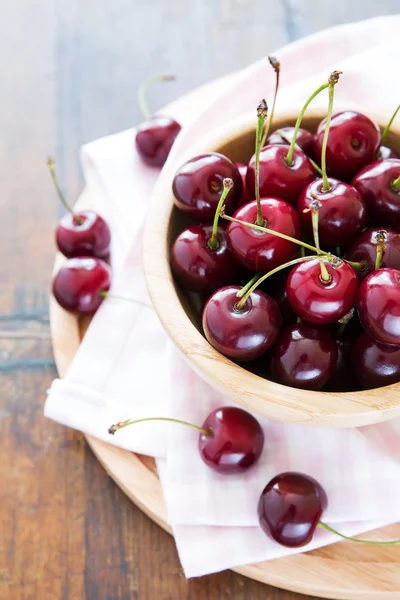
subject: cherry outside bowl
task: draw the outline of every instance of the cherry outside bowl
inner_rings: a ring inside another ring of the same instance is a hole
[[[235,162],[247,163],[254,153],[256,117],[254,113],[244,115],[197,141],[186,154],[168,168],[163,178],[163,185],[158,187],[149,210],[144,239],[144,262],[147,285],[156,311],[165,329],[185,358],[196,372],[213,387],[246,409],[274,419],[323,427],[355,427],[384,421],[400,415],[400,383],[377,389],[340,393],[303,390],[280,385],[257,375],[223,356],[208,343],[202,334],[200,310],[194,305],[192,295],[182,290],[172,276],[170,266],[170,249],[176,237],[191,221],[174,207],[172,183],[176,170],[188,159],[204,152],[220,152]],[[325,116],[324,110],[309,107],[301,126],[315,133],[319,123]],[[294,107],[292,112],[275,112],[273,130],[295,125],[299,107]],[[400,152],[400,125],[392,124],[386,144]],[[367,113],[377,122],[383,131],[387,118]],[[344,106],[336,103],[335,112],[350,108],[363,112],[362,107]]]

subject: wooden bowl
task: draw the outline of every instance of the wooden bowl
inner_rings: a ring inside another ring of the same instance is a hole
[[[277,420],[326,427],[356,427],[379,422],[400,416],[400,383],[372,390],[343,393],[334,393],[311,391],[288,387],[265,379],[236,364],[216,351],[203,336],[197,310],[190,295],[179,288],[173,278],[169,265],[170,248],[176,236],[186,225],[187,219],[174,205],[172,183],[176,170],[176,164],[165,171],[157,187],[149,213],[144,238],[144,265],[149,292],[161,322],[176,345],[196,372],[213,387],[247,409]],[[182,159],[180,164],[202,152],[217,151],[235,161],[248,162],[254,151],[255,129],[256,120],[254,114],[247,115],[201,139]],[[324,116],[322,112],[309,110],[302,125],[313,132]],[[277,113],[274,122],[274,129],[294,124],[298,114],[287,112],[282,114]],[[393,127],[387,140],[389,145],[400,152],[400,129]],[[383,129],[385,121],[375,115],[371,115]]]

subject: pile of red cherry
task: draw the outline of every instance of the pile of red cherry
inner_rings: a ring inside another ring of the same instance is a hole
[[[311,390],[347,391],[379,387],[400,381],[400,160],[395,151],[383,144],[395,114],[382,134],[377,124],[364,114],[348,110],[332,116],[333,94],[341,72],[334,72],[305,104],[294,127],[285,127],[266,137],[266,129],[271,125],[273,110],[268,121],[267,106],[263,100],[257,108],[256,152],[247,165],[233,162],[226,156],[213,152],[196,156],[181,166],[172,182],[176,207],[192,220],[192,224],[179,234],[171,249],[171,267],[178,284],[186,290],[200,294],[202,303],[202,327],[207,341],[223,355],[237,362],[247,362],[266,377],[284,385]],[[315,134],[299,127],[309,102],[324,89],[329,89],[328,117],[320,123]]]

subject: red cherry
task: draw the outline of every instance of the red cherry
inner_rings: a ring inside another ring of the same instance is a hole
[[[400,191],[392,188],[393,183],[400,175],[400,159],[389,159],[385,160],[376,161],[368,165],[353,178],[352,183],[359,191],[363,197],[366,203],[369,215],[375,226],[384,225],[400,231]]]
[[[287,472],[276,476],[268,483],[261,494],[258,506],[258,514],[261,527],[266,534],[282,545],[289,547],[297,547],[302,546],[310,542],[323,513],[326,509],[328,502],[326,493],[320,484],[310,476],[292,472]]]
[[[297,316],[292,309],[290,305],[288,300],[286,288],[287,280],[287,275],[278,281],[272,294],[275,299],[277,303],[285,323],[288,324],[296,323],[297,319]]]
[[[284,127],[274,132],[269,135],[266,141],[266,145],[276,144],[281,145],[288,145],[292,141],[295,128],[287,126],[289,127]],[[299,128],[296,138],[296,142],[299,147],[309,156],[313,157],[313,151],[314,135],[310,132],[302,128]],[[286,139],[281,136],[279,132],[283,133]]]
[[[208,243],[212,234],[212,225],[193,225],[181,233],[177,238],[171,250],[171,267],[175,275],[182,286],[189,290],[198,292],[205,291],[210,292],[232,281],[238,269],[237,265],[228,248],[226,230],[219,226],[217,231],[218,247],[214,249],[210,247]]]
[[[199,452],[204,462],[212,469],[222,474],[231,474],[242,473],[254,464],[260,458],[264,444],[264,433],[258,421],[249,413],[239,408],[233,407],[221,407],[214,411],[207,417],[202,426],[203,429],[209,431],[208,435],[201,433],[199,437]]]
[[[370,273],[362,283],[360,288],[358,302],[358,312],[360,320],[365,330],[377,341],[384,344],[400,345],[400,271],[390,268],[384,268]]]
[[[69,212],[63,216],[56,230],[56,243],[59,250],[62,254],[68,258],[85,255],[105,258],[109,255],[111,237],[110,230],[105,220],[99,215],[93,211],[89,210],[73,213]]]
[[[384,160],[393,158],[398,159],[399,155],[395,150],[390,148],[386,146],[381,145],[379,150],[378,152],[377,159],[380,160]]]
[[[97,310],[103,300],[101,293],[109,290],[111,283],[111,268],[105,262],[100,259],[92,257],[75,257],[67,260],[54,277],[52,287],[53,294],[58,303],[65,309],[80,314],[92,314]]]
[[[286,262],[295,256],[298,251],[298,246],[294,243],[270,234],[255,230],[237,223],[230,222],[227,229],[228,243],[235,258],[244,266],[252,271],[265,273],[281,264]],[[297,239],[301,239],[301,226],[299,216],[292,206],[285,202],[276,198],[261,198],[262,215],[265,221],[265,226],[270,229]],[[237,210],[233,217],[239,220],[254,224],[257,217],[257,201],[252,201]]]
[[[374,161],[381,142],[381,134],[378,125],[363,114],[352,111],[344,111],[332,116],[327,147],[327,168],[335,177],[349,179],[358,171],[370,162]],[[314,141],[314,150],[315,156],[320,162],[326,121],[325,118],[318,127]]]
[[[210,153],[200,155],[187,161],[176,173],[173,183],[173,190],[175,197],[175,203],[178,208],[192,217],[200,220],[209,221],[213,219],[223,188],[223,178],[229,178],[233,180],[233,187],[226,201],[226,213],[231,214],[237,206],[242,194],[242,181],[241,176],[235,164],[226,157],[218,153]]]
[[[298,149],[294,149],[292,164],[289,165],[286,161],[288,151],[288,147],[284,145],[269,145],[262,148],[260,154],[260,196],[275,196],[288,202],[294,204],[303,188],[315,179],[315,171],[310,161],[304,152]],[[253,156],[248,166],[246,180],[247,188],[250,195],[255,198],[255,156]]]
[[[320,390],[331,376],[334,370],[337,358],[337,350],[335,340],[327,328],[310,325],[306,323],[288,325],[282,332],[272,352],[271,363],[271,370],[274,380],[284,385],[309,390]]]
[[[324,391],[337,392],[346,392],[354,390],[356,387],[353,370],[349,368],[350,362],[350,358],[354,342],[353,336],[348,336],[345,334],[336,338],[337,354],[337,358],[333,372],[327,383],[324,387]]]
[[[382,235],[382,230],[378,228],[365,230],[353,243],[346,254],[349,261],[356,262],[361,262],[365,263],[365,269],[358,271],[359,279],[364,279],[368,274],[375,270],[377,250],[377,236]],[[380,266],[384,268],[389,268],[400,269],[400,234],[391,229],[385,229],[383,234],[385,238],[381,264]]]
[[[332,178],[328,178],[330,188],[327,192],[323,191],[323,179],[317,179],[304,188],[297,201],[297,209],[307,232],[313,234],[312,222],[310,206],[317,196],[322,205],[319,210],[319,226],[318,230],[320,242],[323,247],[346,247],[363,229],[367,220],[367,212],[365,203],[361,195],[355,187]]]
[[[365,332],[363,332],[356,341],[353,349],[351,358],[352,368],[356,377],[362,388],[367,389],[375,388],[396,383],[400,381],[400,347],[378,343]]]
[[[151,166],[162,167],[165,163],[174,142],[181,129],[180,124],[175,120],[169,117],[162,115],[155,115],[138,126],[135,140],[136,148],[140,156],[145,163]]]
[[[239,310],[237,306],[240,299],[237,294],[242,288],[231,285],[217,290],[209,299],[204,308],[202,322],[205,336],[209,343],[226,357],[239,361],[246,361],[254,359],[265,353],[275,342],[278,336],[282,321],[278,306],[270,296],[256,289],[248,298],[243,309]]]
[[[239,202],[239,206],[241,206],[247,203],[252,200],[247,190],[246,183],[247,165],[243,163],[237,162],[236,161],[236,166],[238,169],[241,176],[242,182],[242,194],[241,198]]]
[[[305,321],[316,324],[328,324],[337,321],[349,312],[357,300],[358,286],[358,279],[355,271],[348,263],[343,262],[336,268],[328,261],[324,261],[325,265],[330,276],[330,281],[326,283],[322,281],[320,261],[311,259],[294,266],[288,277],[287,284],[287,292],[289,303],[296,314]]]

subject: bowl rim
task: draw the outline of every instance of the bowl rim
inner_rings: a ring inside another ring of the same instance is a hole
[[[176,291],[170,267],[167,234],[171,211],[174,205],[174,197],[172,191],[172,181],[177,169],[176,160],[170,162],[162,172],[153,195],[146,220],[143,242],[143,257],[146,282],[153,305],[164,328],[183,356],[200,376],[215,389],[249,410],[280,421],[326,427],[356,427],[384,421],[400,415],[400,383],[370,390],[340,393],[303,390],[282,385],[253,374],[216,351],[191,322],[182,305]],[[245,114],[207,134],[180,156],[179,164],[198,154],[213,151],[218,152],[221,146],[234,143],[238,136],[255,132],[256,119],[253,113]],[[281,109],[275,112],[274,124],[280,121],[296,121],[298,111]],[[304,120],[325,118],[323,109],[310,107]],[[384,117],[365,111],[372,118],[383,128],[386,123]],[[393,126],[390,133],[400,137],[400,127]],[[347,110],[358,110],[351,104]],[[342,105],[335,113],[345,109]]]

